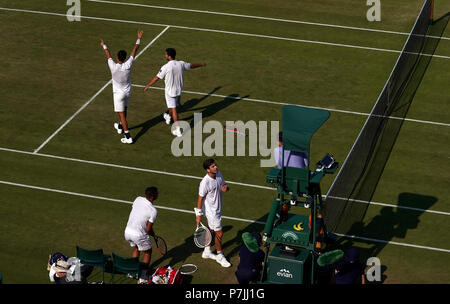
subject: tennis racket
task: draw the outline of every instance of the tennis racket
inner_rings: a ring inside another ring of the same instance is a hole
[[[196,229],[194,233],[194,242],[197,247],[202,248],[203,248],[207,246],[211,243],[212,237],[210,230],[200,222]]]
[[[187,275],[192,274],[197,271],[197,266],[193,264],[183,264],[179,269],[180,273],[184,275]]]
[[[153,238],[155,242],[158,251],[162,256],[166,255],[167,251],[167,245],[165,241],[162,237],[155,235],[154,234]]]

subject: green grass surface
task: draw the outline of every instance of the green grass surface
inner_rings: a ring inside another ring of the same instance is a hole
[[[313,41],[400,51],[407,36],[305,24],[128,6],[82,1],[81,15],[133,21],[138,23],[85,19],[80,22],[68,22],[64,16],[57,16],[0,10],[0,40],[7,58],[0,71],[2,102],[0,135],[4,142],[0,147],[17,151],[0,150],[0,181],[45,188],[35,189],[0,183],[0,268],[4,283],[48,283],[48,274],[45,270],[48,254],[55,251],[75,256],[75,244],[90,249],[101,247],[107,252],[127,256],[132,252],[123,235],[131,204],[109,200],[132,202],[147,186],[156,185],[161,193],[156,205],[191,211],[196,203],[199,182],[204,173],[201,164],[205,156],[174,157],[170,150],[173,137],[160,115],[166,110],[163,91],[156,89],[143,93],[140,86],[133,87],[128,119],[132,134],[138,137],[135,145],[123,145],[111,125],[118,119],[113,111],[111,86],[106,88],[35,155],[31,154],[106,84],[110,76],[99,40],[104,39],[113,54],[120,49],[131,50],[138,28],[145,30],[140,51],[166,27],[139,23],[143,22],[186,27],[171,27],[139,57],[133,68],[132,83],[144,86],[165,62],[163,49],[175,46],[180,60],[192,62],[207,61],[207,67],[186,72],[184,89],[201,94],[182,93],[180,119],[191,121],[194,113],[202,112],[204,120],[280,121],[282,105],[265,103],[235,98],[245,98],[365,113],[370,112],[398,57],[399,53],[306,42]],[[376,190],[372,201],[445,212],[450,212],[449,174],[447,168],[450,138],[447,126],[405,121]],[[409,32],[423,1],[382,1],[382,22],[368,22],[365,17],[367,5],[352,1],[234,1],[150,1],[156,5],[404,32]],[[262,230],[262,225],[224,218],[224,252],[234,266],[226,270],[213,261],[203,261],[191,238],[195,222],[193,214],[160,208],[155,230],[166,238],[170,250],[167,259],[160,259],[155,251],[152,267],[168,265],[178,267],[185,263],[194,263],[200,268],[190,279],[192,283],[236,283],[234,272],[237,266],[241,234],[245,231]],[[403,243],[450,250],[448,215],[372,205],[368,210],[358,236]],[[384,283],[449,283],[448,252],[344,239],[341,245],[361,247],[364,257],[376,255],[382,260]],[[450,59],[432,58],[406,118],[448,124],[448,89]],[[342,163],[368,116],[332,111],[330,118],[314,136],[311,145],[312,163],[329,151]],[[224,195],[223,216],[264,222],[276,191],[229,183],[232,190]],[[216,160],[226,180],[264,187],[268,168],[260,168],[261,157],[216,156]],[[66,1],[0,1],[0,7],[66,14]],[[442,38],[436,50],[437,55],[450,56],[450,40]],[[434,15],[439,17],[450,11],[450,5],[437,1]],[[327,176],[322,183],[322,193],[326,193],[335,176]],[[422,205],[424,195],[429,199],[430,205]],[[187,176],[166,175],[162,172],[176,173]],[[448,26],[442,35],[450,37]],[[247,36],[241,33],[273,37]],[[124,1],[136,4],[142,0]],[[226,31],[219,33],[200,29]],[[406,193],[409,200],[400,200]]]

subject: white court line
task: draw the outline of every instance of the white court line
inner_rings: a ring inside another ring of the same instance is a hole
[[[121,203],[132,204],[132,202],[128,201],[97,196],[79,193],[60,190],[49,188],[42,187],[23,184],[5,181],[0,180],[0,184],[26,188],[37,190],[52,192],[61,194],[70,195],[89,198],[101,200],[117,202]],[[446,249],[417,245],[413,244],[382,240],[351,235],[339,234],[335,234],[342,237],[362,240],[365,241],[395,245],[411,247],[428,250],[445,252],[450,253],[450,250]],[[194,211],[163,206],[159,205],[155,205],[156,208],[168,210],[178,212],[194,214]],[[227,219],[244,222],[262,224],[260,225],[265,225],[265,222],[226,216],[222,216],[222,218]]]
[[[384,30],[367,28],[329,24],[287,19],[266,17],[250,15],[242,14],[237,14],[221,12],[205,10],[201,10],[180,8],[161,6],[133,3],[112,1],[94,0],[88,0],[86,1],[99,3],[112,4],[151,8],[180,11],[200,13],[226,16],[246,18],[280,22],[301,24],[335,28],[365,31],[382,33],[400,35],[404,35],[408,36],[410,33],[403,32]],[[428,37],[432,38],[450,40],[448,37],[428,36]]]
[[[56,159],[76,162],[89,164],[110,167],[129,170],[172,176],[192,179],[201,180],[203,177],[182,174],[163,171],[141,168],[94,161],[78,159],[46,154],[39,153],[35,153],[24,151],[0,147],[0,151],[16,153]],[[450,212],[439,211],[396,205],[377,202],[372,201],[368,202],[368,201],[349,199],[349,201],[368,204],[372,205],[387,206],[387,207],[403,209],[420,212],[424,212],[450,216]],[[267,190],[276,191],[276,188],[272,187],[251,184],[231,181],[227,180],[227,184],[237,185],[246,187],[262,189]],[[342,200],[347,200],[346,198],[334,197],[332,198]],[[322,197],[326,198],[326,195],[322,195]]]
[[[104,89],[110,85],[112,80],[109,80],[102,88],[83,105],[68,119],[50,136],[36,149],[35,148],[34,153],[38,153],[51,139],[55,136],[72,120],[98,96]]]
[[[83,105],[68,119],[49,137],[36,149],[35,148],[34,153],[37,153],[70,122],[84,109],[100,94],[103,90],[111,84],[112,80],[110,79],[102,88]],[[149,42],[143,50],[136,55],[135,60],[137,60],[141,54],[143,54],[147,48],[151,46],[163,33],[169,29],[169,25],[165,29],[150,42]]]
[[[280,105],[287,105],[298,106],[315,109],[319,109],[326,110],[332,112],[336,112],[341,113],[359,115],[364,116],[368,116],[371,114],[361,112],[342,110],[330,108],[311,106],[281,102],[271,101],[258,99],[229,96],[223,95],[198,92],[193,91],[183,90],[183,93],[205,96],[210,96],[224,98],[239,100],[249,101],[261,103]],[[427,124],[438,125],[448,127],[450,126],[450,123],[443,123],[439,122],[429,121],[414,119],[391,116],[373,115],[375,117],[386,117],[390,119],[403,120],[407,121]],[[165,90],[162,88],[153,86],[149,89],[160,90]],[[144,85],[132,84],[132,86],[141,88],[145,87]]]
[[[383,243],[392,245],[396,245],[410,247],[416,248],[423,249],[438,251],[450,253],[450,250],[448,249],[437,248],[433,247],[423,246],[405,243],[401,243],[399,242],[382,240],[358,236],[341,234],[335,233],[337,235],[342,237],[354,239],[371,242],[379,243]]]
[[[160,26],[169,26],[172,28],[182,29],[193,30],[226,34],[237,35],[251,37],[263,38],[287,41],[331,46],[376,51],[394,53],[401,53],[401,51],[388,49],[353,45],[344,44],[309,40],[298,39],[283,37],[247,33],[239,32],[227,31],[212,29],[199,28],[183,26],[164,24],[153,23],[147,22],[142,22],[129,20],[106,18],[101,17],[81,16],[81,15],[77,17],[85,19],[97,20],[106,21],[126,23],[143,25]],[[0,7],[0,10],[30,13],[47,15],[60,16],[66,17],[66,14],[54,13],[50,12],[8,8]],[[435,58],[450,59],[450,56],[437,55],[425,54],[419,54],[422,56],[434,57]]]

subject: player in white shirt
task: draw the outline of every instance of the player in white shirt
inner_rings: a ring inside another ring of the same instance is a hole
[[[133,247],[132,257],[139,257],[141,252],[145,253],[142,262],[142,263],[147,265],[142,272],[140,282],[142,282],[147,276],[148,265],[150,263],[152,251],[152,243],[149,236],[150,235],[154,236],[153,226],[156,220],[157,214],[157,209],[153,206],[153,202],[158,198],[158,191],[156,187],[148,187],[145,191],[145,197],[138,196],[133,203],[132,207],[124,234],[125,240],[129,242],[130,246]]]
[[[148,83],[144,89],[145,91],[160,79],[165,79],[165,94],[166,104],[169,110],[168,114],[165,112],[163,116],[167,124],[170,124],[172,118],[173,120],[175,128],[171,133],[179,137],[183,135],[182,134],[177,122],[178,120],[177,106],[179,105],[180,96],[182,92],[184,80],[184,71],[200,67],[206,66],[206,62],[196,63],[189,63],[176,60],[176,50],[172,48],[167,48],[165,52],[165,58],[169,62],[162,66],[160,70],[154,78]]]
[[[223,234],[221,222],[222,210],[222,192],[228,192],[229,188],[222,175],[219,171],[214,159],[208,159],[204,161],[203,166],[207,173],[200,183],[197,208],[194,208],[196,215],[196,222],[198,227],[201,220],[201,216],[205,215],[209,228],[214,236],[214,241],[217,253],[217,255],[211,252],[210,246],[205,247],[201,258],[210,258],[215,260],[224,267],[230,267],[231,265],[226,259],[222,251],[222,240]]]
[[[130,135],[126,119],[127,115],[127,107],[129,106],[129,102],[131,91],[131,80],[130,76],[135,57],[140,44],[140,40],[143,35],[143,31],[141,29],[137,34],[138,38],[128,60],[125,61],[127,55],[126,51],[122,50],[119,51],[116,58],[117,63],[113,60],[107,47],[103,40],[101,40],[101,45],[104,49],[112,76],[112,82],[114,101],[114,111],[118,113],[120,119],[119,123],[114,123],[114,127],[119,134],[125,133],[123,138],[120,139],[122,143],[133,144],[133,139]]]

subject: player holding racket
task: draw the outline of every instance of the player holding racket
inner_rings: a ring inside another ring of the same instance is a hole
[[[212,253],[210,245],[205,247],[201,258],[208,258],[216,260],[222,267],[230,267],[231,265],[226,259],[222,251],[222,239],[223,233],[221,223],[222,199],[222,192],[227,192],[229,189],[222,175],[219,171],[214,159],[208,159],[203,162],[203,167],[207,173],[200,183],[198,201],[195,209],[197,226],[200,224],[201,216],[205,215],[209,228],[213,234],[217,254]]]
[[[158,191],[156,187],[148,187],[145,191],[145,197],[138,196],[133,203],[132,207],[124,234],[125,240],[129,242],[130,246],[134,247],[132,253],[132,257],[139,257],[140,252],[144,252],[142,263],[146,265],[141,273],[141,278],[139,279],[139,283],[145,283],[149,264],[151,259],[152,249],[152,244],[149,235],[155,237],[153,229],[153,224],[155,223],[157,215],[157,209],[153,206],[153,202],[158,198]]]

